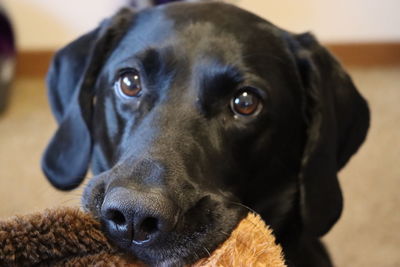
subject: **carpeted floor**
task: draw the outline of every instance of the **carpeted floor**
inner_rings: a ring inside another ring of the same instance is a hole
[[[325,238],[337,267],[395,267],[400,266],[400,195],[398,191],[400,187],[400,67],[392,68],[351,69],[350,71],[358,87],[368,100],[372,111],[372,126],[366,143],[345,169],[339,174],[345,198],[345,208],[341,220]],[[42,175],[39,165],[41,153],[55,128],[55,124],[48,108],[43,80],[24,78],[16,81],[12,90],[10,106],[6,113],[0,115],[0,218],[30,212],[57,205],[79,205],[81,189],[66,193],[58,192],[49,185]]]

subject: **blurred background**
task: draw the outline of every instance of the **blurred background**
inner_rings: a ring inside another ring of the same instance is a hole
[[[371,128],[367,140],[358,153],[339,174],[345,201],[343,215],[339,222],[325,238],[334,260],[337,266],[366,267],[370,266],[391,267],[400,267],[400,193],[400,112],[400,6],[400,0],[340,0],[332,1],[310,0],[295,1],[291,0],[270,1],[266,0],[230,0],[235,4],[268,19],[276,25],[295,32],[311,31],[338,56],[352,76],[361,93],[368,99],[372,114]],[[66,193],[58,192],[49,185],[41,173],[39,161],[43,150],[56,127],[47,103],[44,79],[50,59],[55,51],[85,32],[95,27],[101,19],[112,14],[127,1],[120,0],[57,0],[3,0],[0,21],[0,203],[0,218],[31,212],[58,205],[79,205],[81,189]],[[11,19],[16,47],[12,40],[6,18]]]

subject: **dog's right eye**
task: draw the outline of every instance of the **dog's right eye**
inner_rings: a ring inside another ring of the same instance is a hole
[[[127,98],[135,97],[139,96],[139,95],[141,91],[141,84],[140,77],[138,71],[137,71],[133,69],[129,69],[131,70],[124,71],[119,77],[114,86],[117,91],[118,94],[124,97],[129,97]]]

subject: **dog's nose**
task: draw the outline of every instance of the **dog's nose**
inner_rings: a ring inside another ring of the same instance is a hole
[[[141,245],[148,244],[156,240],[173,229],[177,221],[178,215],[178,211],[170,200],[158,193],[148,193],[120,187],[112,189],[105,197],[101,209],[101,217],[110,236],[115,242],[123,244],[128,244],[132,243],[136,245]]]

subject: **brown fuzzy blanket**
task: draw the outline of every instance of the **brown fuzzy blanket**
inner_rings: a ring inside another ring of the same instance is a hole
[[[133,258],[123,255],[109,243],[101,231],[99,223],[88,214],[77,209],[67,208],[60,208],[24,216],[14,217],[6,221],[0,222],[0,266],[115,266],[146,266]],[[192,266],[257,266],[278,267],[285,266],[280,245],[276,245],[271,231],[257,215],[249,214],[238,226],[227,240],[207,258],[201,260]]]

